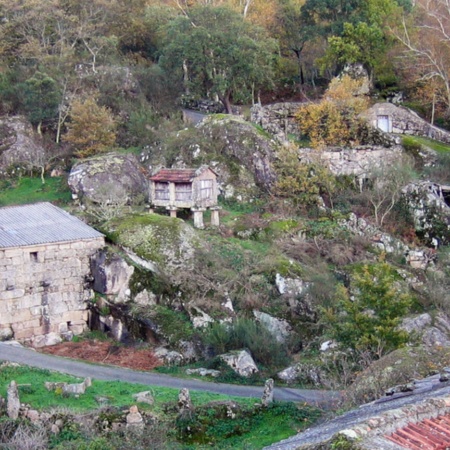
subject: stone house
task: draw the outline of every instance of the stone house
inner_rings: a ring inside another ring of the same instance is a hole
[[[65,338],[80,334],[86,330],[88,314],[86,301],[92,298],[92,291],[89,286],[90,272],[90,258],[100,248],[104,246],[104,236],[72,215],[49,203],[39,203],[30,205],[0,208],[0,339],[14,339],[31,344],[36,347],[54,344]]]
[[[360,116],[368,120],[371,125],[387,133],[392,133],[421,136],[447,143],[450,143],[450,133],[431,124],[417,115],[415,112],[405,107],[400,107],[388,102],[383,103],[376,103]]]
[[[215,226],[219,226],[219,208],[217,205],[218,189],[217,182],[217,175],[212,169],[207,166],[202,166],[197,169],[169,169],[163,168],[150,177],[150,200],[151,208],[156,207],[163,207],[167,209],[172,217],[176,217],[178,208],[188,208],[193,212],[194,218],[194,227],[203,228],[203,212],[207,209],[211,209],[211,225]]]

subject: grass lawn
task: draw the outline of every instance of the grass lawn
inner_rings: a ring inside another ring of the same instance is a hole
[[[416,136],[409,136],[407,137],[415,141],[420,144],[430,148],[435,151],[441,153],[445,153],[450,152],[450,145],[437,141],[422,137]]]
[[[301,429],[309,427],[320,417],[321,413],[319,409],[303,404],[298,406],[292,403],[276,402],[267,408],[254,408],[255,399],[248,399],[201,392],[191,391],[191,397],[194,408],[194,414],[191,418],[193,427],[202,431],[201,441],[187,439],[178,441],[180,449],[201,449],[212,448],[229,449],[233,448],[260,449],[265,446],[293,435]],[[179,390],[175,389],[134,384],[116,381],[107,381],[93,380],[92,386],[86,389],[86,394],[78,396],[64,396],[60,393],[47,391],[44,385],[45,381],[77,383],[83,381],[74,377],[46,370],[14,365],[5,364],[0,366],[0,396],[5,398],[8,385],[14,379],[18,385],[19,393],[21,403],[29,404],[34,409],[50,411],[63,411],[77,413],[86,413],[100,408],[98,401],[99,397],[108,399],[110,406],[126,409],[135,403],[131,395],[142,391],[151,390],[154,400],[154,405],[138,404],[139,409],[158,417],[158,421],[167,423],[174,433],[177,426],[177,403]],[[235,418],[217,416],[210,402],[231,401],[240,404],[241,411],[247,411]],[[63,434],[57,438],[60,442],[65,439]]]
[[[61,205],[67,203],[71,200],[71,194],[66,179],[62,177],[46,178],[43,185],[40,178],[23,177],[16,180],[5,180],[0,182],[0,206],[18,205],[41,202],[50,202]]]

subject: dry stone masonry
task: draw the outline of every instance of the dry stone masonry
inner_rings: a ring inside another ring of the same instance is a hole
[[[100,248],[104,246],[104,239],[101,234],[71,215],[49,203],[4,208],[0,209],[0,338],[29,342],[36,347],[54,344],[64,339],[80,334],[87,329],[87,301],[93,297],[88,281],[90,277],[90,257]]]

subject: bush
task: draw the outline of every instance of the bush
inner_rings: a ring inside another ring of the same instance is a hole
[[[384,261],[378,263],[364,265],[356,269],[351,277],[350,290],[342,284],[338,286],[335,306],[324,310],[324,319],[328,324],[332,337],[338,341],[343,347],[362,352],[368,352],[374,357],[378,358],[390,351],[402,346],[408,341],[409,335],[404,331],[397,328],[401,319],[412,305],[412,298],[402,285],[401,280],[395,269]]]
[[[287,360],[287,355],[283,345],[261,324],[253,320],[244,318],[240,318],[231,324],[226,324],[214,323],[208,330],[205,336],[205,340],[214,350],[218,354],[224,353],[231,350],[235,350],[245,348],[249,350],[256,362],[268,367],[283,365]]]

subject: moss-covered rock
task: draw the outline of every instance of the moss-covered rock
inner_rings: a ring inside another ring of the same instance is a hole
[[[199,239],[194,229],[180,219],[163,216],[156,214],[132,214],[109,221],[105,228],[105,232],[114,242],[129,250],[143,260],[152,263],[158,273],[173,274],[178,270],[186,270],[191,267],[195,249]]]
[[[97,204],[139,204],[148,199],[149,191],[149,182],[134,154],[107,153],[81,161],[73,166],[69,176],[68,183],[74,197],[80,199],[83,203],[90,202]]]

